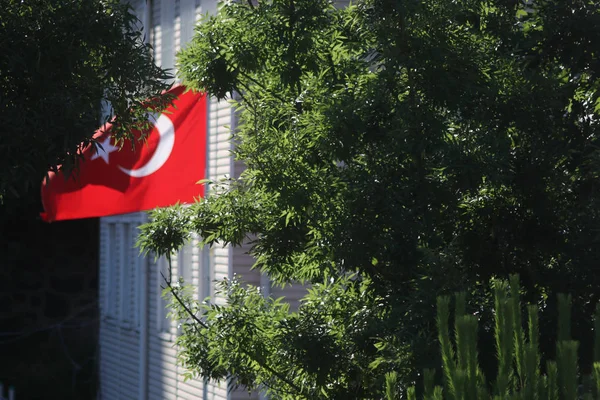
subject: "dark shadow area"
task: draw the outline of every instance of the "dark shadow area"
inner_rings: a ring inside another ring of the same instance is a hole
[[[0,383],[15,387],[17,399],[95,399],[97,367],[98,305],[98,219],[61,222],[49,224],[42,222],[39,216],[41,208],[39,198],[16,201],[0,206]]]

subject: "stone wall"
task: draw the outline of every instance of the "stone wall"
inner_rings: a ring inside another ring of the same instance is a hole
[[[56,398],[65,399],[91,399],[95,397],[96,348],[98,323],[97,305],[98,245],[98,219],[93,219],[46,224],[39,219],[39,204],[32,202],[0,208],[0,382],[15,387],[18,399]]]

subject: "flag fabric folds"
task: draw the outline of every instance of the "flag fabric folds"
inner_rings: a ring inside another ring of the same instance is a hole
[[[103,148],[96,149],[92,144],[83,150],[83,160],[77,173],[67,179],[61,171],[57,173],[50,172],[42,185],[43,219],[49,222],[64,220],[106,216],[147,210],[179,203],[192,203],[194,199],[203,196],[204,185],[196,184],[205,177],[206,161],[206,98],[204,94],[188,91],[181,85],[170,90],[178,98],[162,115],[152,119],[154,126],[148,135],[146,143],[136,142],[135,151],[127,140],[119,151],[111,136],[110,125],[100,128],[94,136]]]

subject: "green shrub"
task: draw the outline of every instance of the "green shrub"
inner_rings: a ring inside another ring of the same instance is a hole
[[[558,316],[556,350],[556,361],[550,361],[542,368],[539,341],[538,306],[528,304],[526,329],[523,328],[521,310],[519,279],[517,275],[512,275],[509,282],[496,280],[493,285],[495,326],[494,334],[497,359],[497,375],[491,380],[486,379],[478,363],[477,343],[478,323],[477,317],[466,313],[466,294],[457,293],[455,299],[453,336],[449,324],[451,298],[439,297],[437,301],[437,326],[442,358],[443,386],[435,386],[435,370],[424,370],[424,377],[422,398],[426,400],[473,400],[482,399],[505,400],[569,400],[582,399],[587,400],[600,399],[600,307],[596,306],[595,325],[595,341],[593,371],[591,376],[581,376],[578,367],[578,351],[579,343],[571,338],[571,295],[558,294]],[[386,400],[397,399],[401,397],[393,388],[395,377],[390,373],[386,377]],[[410,400],[417,400],[416,388],[407,388],[406,397]]]

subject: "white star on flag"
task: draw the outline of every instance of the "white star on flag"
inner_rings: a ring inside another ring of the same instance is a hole
[[[98,158],[102,158],[106,164],[109,164],[109,154],[120,149],[112,144],[110,135],[104,141],[100,143],[101,147],[96,147],[96,154],[92,155],[91,160],[94,160]]]

